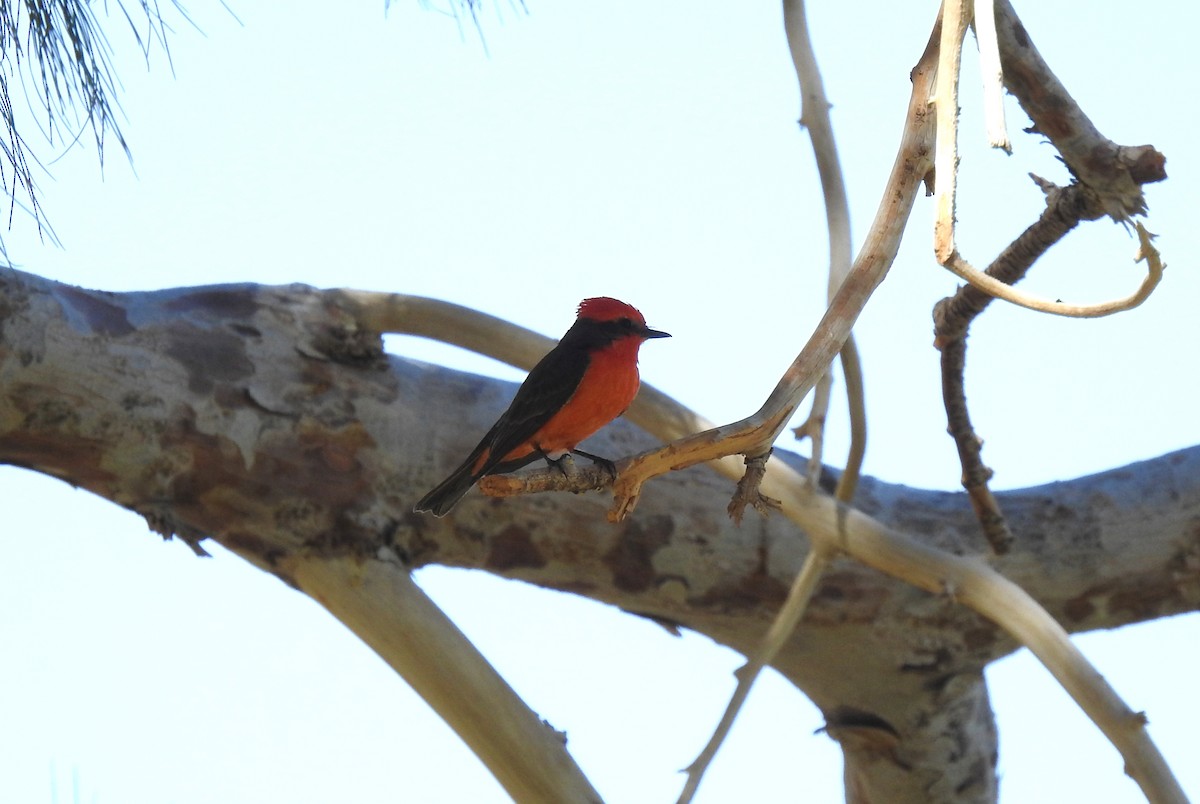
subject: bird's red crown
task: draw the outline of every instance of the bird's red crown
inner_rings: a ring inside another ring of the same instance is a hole
[[[643,327],[645,326],[645,319],[637,309],[621,301],[608,297],[595,297],[582,300],[578,308],[578,317],[598,321],[614,321],[623,318],[628,318]]]

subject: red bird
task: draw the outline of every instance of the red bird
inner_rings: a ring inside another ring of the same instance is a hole
[[[637,362],[639,347],[647,339],[670,337],[667,333],[648,328],[641,313],[630,305],[608,297],[585,298],[579,305],[577,319],[558,344],[532,369],[510,405],[466,459],[451,475],[427,494],[413,507],[416,512],[428,511],[439,517],[445,515],[482,476],[512,472],[542,457],[555,463],[570,452],[601,462],[605,461],[576,449],[576,445],[622,414],[636,397],[640,383]]]

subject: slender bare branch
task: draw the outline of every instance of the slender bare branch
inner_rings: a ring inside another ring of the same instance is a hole
[[[802,0],[784,0],[783,11],[785,32],[801,91],[802,101],[801,123],[809,131],[824,195],[830,250],[828,297],[832,298],[850,271],[852,262],[852,241],[848,199],[829,113],[830,104],[826,95],[808,29],[806,13]],[[804,434],[812,439],[810,458],[810,483],[818,480],[823,457],[823,434],[830,402],[831,370],[827,370],[817,386],[809,416],[802,426]],[[848,403],[851,425],[850,465],[865,453],[865,408],[861,396],[863,385],[860,363],[843,355],[841,363],[847,378],[847,393],[852,385],[860,391],[859,399],[851,397]],[[847,337],[845,348],[857,352],[852,333]],[[858,467],[849,466],[845,477],[857,477]]]
[[[955,222],[958,162],[957,133],[959,110],[958,91],[963,40],[971,18],[971,7],[968,0],[944,0],[934,103],[936,111],[935,204],[934,251],[939,263],[945,263],[955,251]]]
[[[768,665],[791,638],[831,557],[827,548],[816,546],[809,553],[789,592],[788,596],[758,648],[748,659],[747,663],[736,671],[737,685],[724,713],[708,743],[687,769],[687,780],[677,804],[686,804],[694,798],[705,773],[730,730],[762,669]]]
[[[808,481],[813,484],[819,482],[823,466],[824,434],[832,391],[833,379],[829,370],[822,373],[813,389],[810,412],[803,422],[791,430],[797,440],[808,438],[810,442],[810,448],[808,466]]]
[[[838,501],[849,504],[853,500],[864,461],[867,442],[867,428],[865,402],[865,393],[861,361],[854,338],[850,337],[840,353],[850,414],[850,447],[845,466],[837,484],[834,496]]]
[[[758,454],[765,451],[791,416],[797,404],[814,386],[817,378],[844,343],[871,294],[886,275],[895,256],[917,193],[931,169],[934,119],[926,103],[935,73],[937,39],[935,34],[913,72],[913,88],[900,147],[875,218],[851,270],[811,337],[758,412],[740,421],[679,438],[657,451],[636,456],[622,467],[614,488],[617,500],[610,517],[616,520],[626,517],[635,505],[642,485],[650,479],[675,469],[739,454]],[[723,467],[737,466],[736,462],[722,463]]]
[[[1161,262],[1158,258],[1158,253],[1149,242],[1148,233],[1140,222],[1135,226],[1140,242],[1137,261],[1147,260],[1147,273],[1138,288],[1129,296],[1109,301],[1082,305],[1047,299],[1023,292],[994,278],[989,272],[979,272],[956,252],[952,254],[945,266],[972,286],[991,296],[1034,311],[1075,318],[1094,318],[1103,317],[1130,310],[1140,305],[1153,293],[1163,276]]]
[[[568,754],[562,736],[531,711],[457,627],[417,585],[399,559],[385,551],[375,558],[290,556],[271,570],[286,575],[369,645],[451,726],[516,801],[601,802],[600,797]],[[252,551],[242,556],[258,562]]]
[[[751,506],[764,517],[768,516],[772,510],[779,510],[779,501],[762,494],[760,488],[771,452],[756,456],[746,456],[745,460],[746,470],[738,482],[734,493],[727,507],[727,513],[735,523],[740,525],[746,508]]]
[[[554,469],[546,471],[520,474],[492,475],[481,478],[478,483],[479,490],[489,497],[502,498],[539,493],[565,491],[575,493],[599,490],[611,487],[613,480],[612,474],[604,467],[593,466],[574,469],[568,473]],[[565,456],[563,460],[568,460],[570,456]]]
[[[1012,145],[1007,130],[1003,101],[1003,74],[996,31],[994,0],[974,0],[973,18],[980,55],[980,64],[983,83],[983,95],[985,124],[989,145],[1012,154]]]
[[[783,0],[785,29],[803,95],[803,120],[811,134],[825,197],[830,244],[829,295],[831,302],[851,270],[851,239],[848,202],[823,86],[807,26],[806,11],[802,0]],[[747,663],[737,672],[738,684],[722,718],[705,748],[688,769],[688,778],[679,801],[690,803],[702,780],[703,775],[725,739],[762,668],[768,664],[791,637],[832,554],[828,546],[814,545],[766,635]],[[858,457],[844,477],[850,479],[839,487],[843,495],[852,495],[865,443],[865,409],[862,403],[862,377],[852,333],[848,335],[841,351],[844,370],[858,393],[850,396],[851,416],[859,419],[851,430],[861,438],[852,443],[851,455]],[[807,482],[815,488],[821,477],[824,433],[832,382],[831,370],[827,367],[816,383],[811,413],[797,433],[809,436],[812,445]],[[759,488],[765,469],[765,454],[740,481],[735,499],[738,520],[747,495],[753,495],[756,502],[762,499]]]
[[[1115,220],[1123,221],[1132,215],[1144,213],[1146,208],[1141,184],[1165,178],[1164,157],[1150,146],[1119,146],[1101,134],[1067,91],[1043,59],[1008,0],[995,0],[996,28],[1005,84],[1033,121],[1033,130],[1046,136],[1055,147],[1075,178],[1098,194],[1101,209]]]

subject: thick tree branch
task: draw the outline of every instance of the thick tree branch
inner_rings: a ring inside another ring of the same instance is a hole
[[[996,27],[1005,84],[1033,121],[1032,130],[1045,136],[1051,141],[1076,179],[1097,193],[1104,213],[1121,222],[1132,215],[1145,213],[1146,208],[1141,185],[1165,178],[1165,158],[1151,146],[1122,147],[1103,136],[1066,90],[1041,56],[1008,0],[995,0]]]
[[[296,555],[282,561],[279,570],[294,580],[300,590],[317,600],[386,660],[464,740],[516,801],[597,802],[602,801],[564,749],[566,737],[535,716],[448,617],[423,592],[391,551],[383,550],[377,558],[345,556],[330,558]]]
[[[505,406],[512,389],[504,384],[381,356],[377,335],[360,330],[343,293],[292,287],[229,286],[131,294],[82,291],[12,271],[0,272],[0,460],[68,480],[140,513],[162,532],[213,538],[295,585],[290,569],[298,559],[370,561],[387,548],[412,567],[433,563],[471,567],[581,594],[696,630],[747,654],[754,650],[802,563],[808,542],[784,517],[752,518],[736,529],[724,514],[729,481],[699,469],[671,474],[648,493],[636,516],[616,526],[602,522],[606,503],[599,495],[555,495],[498,502],[473,493],[444,521],[412,516],[411,503]],[[836,559],[816,590],[803,623],[772,664],[816,701],[846,752],[848,774],[856,788],[889,792],[890,801],[989,801],[994,787],[995,736],[980,672],[985,663],[1014,649],[1017,641],[946,594],[947,573],[930,575],[923,592],[849,560]],[[1200,608],[1200,450],[1193,450],[1093,478],[999,495],[1017,535],[1011,551],[993,566],[1028,592],[1069,631],[1115,626]],[[973,518],[961,495],[923,492],[862,479],[857,506],[888,528],[918,535],[924,545],[963,554],[976,553]],[[632,453],[652,443],[630,426],[617,424],[597,449],[608,454]],[[859,513],[835,512],[855,553],[868,549],[854,540],[870,530]],[[792,497],[785,505],[827,506],[820,494],[807,503]],[[938,746],[962,746],[950,757]]]

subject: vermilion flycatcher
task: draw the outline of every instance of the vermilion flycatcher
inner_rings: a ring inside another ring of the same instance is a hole
[[[445,515],[482,476],[511,472],[541,457],[555,463],[569,452],[600,460],[575,448],[577,444],[623,413],[637,394],[640,382],[637,364],[639,347],[647,339],[670,337],[667,333],[648,328],[641,313],[631,305],[606,297],[584,299],[579,305],[577,319],[558,344],[531,370],[511,404],[466,459],[451,475],[427,494],[413,507],[416,512],[428,511],[439,517]]]

